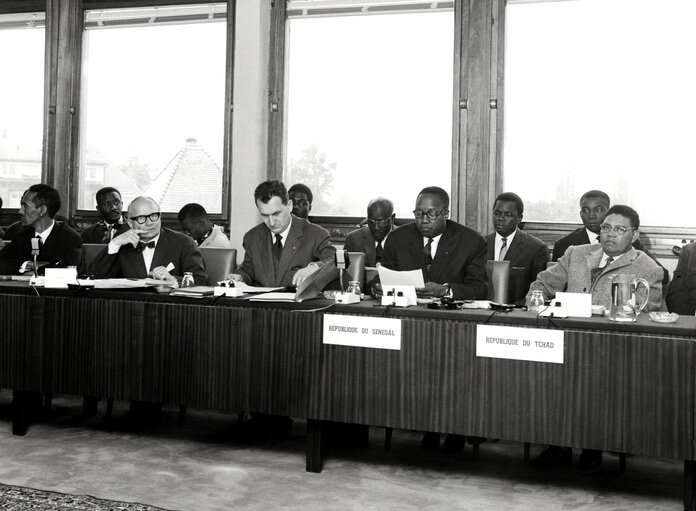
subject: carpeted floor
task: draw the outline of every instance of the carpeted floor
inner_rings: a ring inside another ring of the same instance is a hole
[[[73,495],[28,488],[0,484],[0,510],[22,511],[26,510],[35,511],[156,511],[167,511],[160,508],[138,503],[123,502],[100,499],[87,495]]]
[[[12,436],[9,408],[11,392],[4,390],[0,392],[0,480],[3,484],[59,492],[69,499],[85,494],[105,499],[108,507],[83,509],[157,509],[207,511],[290,509],[351,510],[374,509],[382,510],[549,511],[668,511],[682,509],[683,461],[629,456],[625,473],[619,472],[618,456],[606,452],[600,469],[582,472],[575,463],[555,470],[535,470],[524,463],[522,444],[502,441],[483,443],[479,460],[473,460],[471,445],[458,455],[420,450],[421,432],[395,430],[390,452],[384,451],[384,428],[371,427],[369,445],[356,448],[338,446],[327,449],[323,473],[305,472],[306,424],[296,419],[288,439],[276,445],[253,445],[236,438],[236,413],[189,409],[185,421],[178,422],[178,406],[165,406],[162,421],[150,426],[134,427],[127,419],[128,402],[116,402],[113,420],[105,421],[102,402],[99,415],[88,419],[81,416],[81,396],[55,396],[51,412],[32,423],[26,436]],[[71,503],[63,508],[50,501],[50,507],[21,507],[4,504],[0,509],[78,509]],[[119,507],[121,501],[145,503],[156,508]],[[531,452],[534,457],[544,446],[534,445]]]

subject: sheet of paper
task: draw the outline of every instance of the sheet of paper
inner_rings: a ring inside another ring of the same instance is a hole
[[[283,287],[257,287],[248,285],[243,282],[238,281],[234,281],[234,287],[240,290],[245,293],[267,293],[284,289]],[[294,293],[288,293],[290,294],[294,296]]]
[[[138,279],[117,278],[113,279],[95,279],[91,281],[96,289],[116,289],[135,288],[139,288],[163,285],[171,285],[171,282],[167,281],[148,278],[149,279]]]
[[[251,301],[259,301],[282,302],[295,302],[295,293],[283,292],[268,292],[270,293],[259,294],[254,296],[249,299]]]
[[[421,270],[401,271],[396,271],[388,269],[380,265],[378,269],[381,283],[384,289],[386,286],[407,285],[413,286],[416,288],[424,288],[423,272]]]

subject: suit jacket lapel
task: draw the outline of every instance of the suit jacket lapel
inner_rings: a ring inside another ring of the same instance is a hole
[[[171,240],[168,233],[163,229],[161,229],[160,236],[155,248],[151,265],[151,270],[159,266],[167,267],[170,262],[177,265],[178,261],[167,260]]]
[[[293,218],[290,230],[286,239],[278,266],[278,271],[276,275],[276,285],[279,285],[287,271],[292,267],[292,262],[297,252],[297,248],[301,245],[304,232],[303,226],[297,218]]]
[[[505,255],[504,260],[513,261],[514,258],[523,251],[524,242],[523,235],[518,229]]]
[[[368,231],[364,234],[363,241],[364,250],[368,261],[376,261],[376,252],[375,241],[368,227]]]
[[[430,276],[430,280],[434,282],[443,282],[441,276],[446,270],[449,259],[449,255],[452,251],[454,247],[455,241],[452,235],[453,229],[445,229],[445,230],[438,244],[437,250],[431,266]]]
[[[145,266],[144,260],[141,252],[137,252],[130,244],[121,248],[120,260],[122,272],[125,275],[136,275],[140,278],[147,278],[147,270]],[[130,268],[129,272],[124,268]]]
[[[273,262],[272,251],[273,235],[271,231],[266,228],[262,229],[261,235],[256,238],[256,251],[259,255],[260,260],[265,274],[270,285],[275,285],[276,279]]]

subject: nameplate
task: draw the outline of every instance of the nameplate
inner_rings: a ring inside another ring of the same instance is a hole
[[[77,284],[77,270],[72,266],[71,268],[49,268],[45,269],[45,277],[44,286],[47,288],[62,288],[67,289],[69,284]]]
[[[545,362],[562,364],[564,360],[564,331],[491,325],[477,325],[476,355],[480,357],[497,358],[517,360]]]
[[[323,324],[323,343],[327,344],[360,347],[397,350],[401,350],[401,320],[392,318],[382,318],[363,316],[325,314]]]

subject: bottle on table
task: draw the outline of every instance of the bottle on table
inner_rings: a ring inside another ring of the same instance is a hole
[[[544,300],[542,292],[538,290],[532,292],[531,299],[530,297],[529,311],[535,312],[538,314],[544,306]]]
[[[180,287],[184,288],[188,287],[192,287],[196,284],[195,283],[192,272],[185,272],[182,278],[181,282]]]

